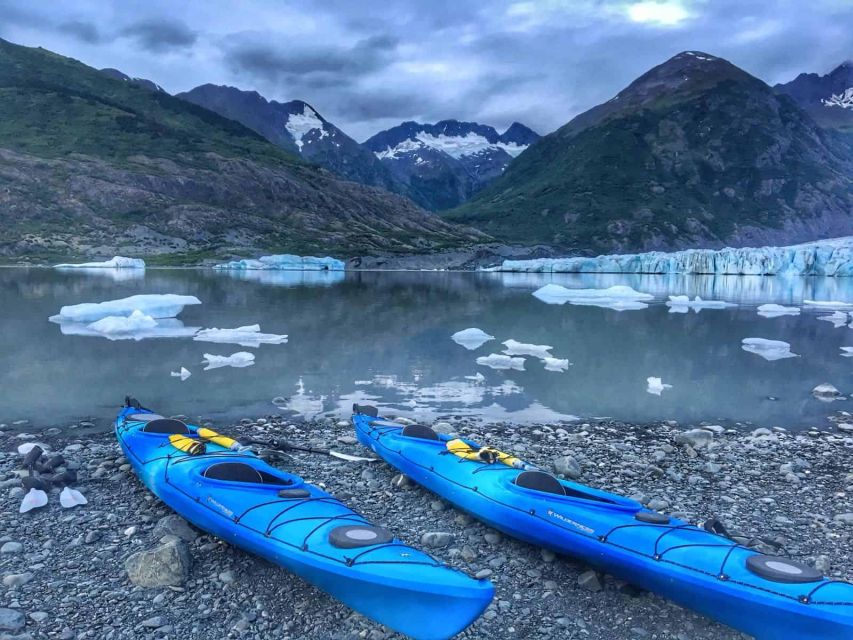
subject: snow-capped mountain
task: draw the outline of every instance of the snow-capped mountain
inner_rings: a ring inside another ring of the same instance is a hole
[[[461,203],[503,172],[512,160],[540,137],[521,123],[514,123],[501,135],[493,127],[472,122],[446,120],[433,124],[425,124],[409,121],[373,136],[364,143],[391,171],[397,179],[408,185],[410,197],[428,209],[446,209]]]
[[[390,173],[375,156],[318,113],[311,105],[299,100],[282,103],[268,100],[256,92],[240,90],[234,87],[205,84],[177,96],[247,126],[277,145],[299,155],[309,161],[329,169],[350,180],[400,193],[405,191],[393,178]]]
[[[784,84],[777,84],[773,89],[791,96],[798,104],[812,115],[818,123],[824,126],[842,129],[853,130],[853,62],[847,61],[837,67],[829,73],[823,76],[813,73],[802,73],[792,81]]]

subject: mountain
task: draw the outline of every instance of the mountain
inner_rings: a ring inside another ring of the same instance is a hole
[[[821,76],[815,73],[803,73],[788,83],[775,85],[774,89],[791,97],[822,126],[853,132],[853,62],[847,61],[840,65],[828,74]]]
[[[393,179],[390,173],[375,156],[324,118],[311,105],[299,100],[282,103],[267,100],[257,92],[241,90],[233,87],[205,84],[177,96],[242,124],[258,133],[273,143],[314,163],[333,171],[346,179],[396,192],[406,191]]]
[[[410,121],[375,135],[363,143],[390,169],[394,176],[408,187],[408,195],[420,205],[433,210],[446,209],[458,205],[504,172],[509,163],[540,136],[520,123],[513,123],[505,133],[499,135],[493,127],[471,122],[446,120],[433,124],[422,124]]]
[[[541,243],[579,252],[625,252],[658,249],[783,244],[853,233],[853,152],[847,137],[821,128],[787,96],[776,94],[769,86],[723,59],[699,52],[683,52],[644,74],[609,101],[591,109],[535,143],[508,167],[505,173],[468,202],[446,214],[447,219],[473,225],[506,242]]]
[[[241,124],[166,93],[148,90],[133,82],[113,78],[79,62],[39,48],[26,48],[0,39],[0,238],[0,255],[51,258],[91,254],[160,255],[162,260],[185,260],[269,252],[331,254],[340,257],[370,253],[422,252],[483,239],[482,234],[450,225],[407,200],[381,190],[339,180],[333,173],[305,163]]]
[[[134,84],[152,91],[165,92],[164,89],[152,81],[147,79],[131,77],[117,69],[111,68],[104,68],[99,71],[111,78]]]

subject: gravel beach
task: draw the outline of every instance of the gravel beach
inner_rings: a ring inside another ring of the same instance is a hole
[[[0,524],[0,639],[237,638],[399,638],[279,568],[188,527],[136,480],[111,433],[92,433],[88,425],[42,430],[31,424],[0,425],[0,498],[4,515]],[[638,426],[607,420],[532,426],[478,423],[452,416],[431,425],[439,431],[458,434],[514,452],[533,463],[592,486],[634,497],[650,506],[699,524],[716,515],[740,541],[766,552],[794,556],[837,578],[853,577],[853,427],[841,412],[829,428],[795,433],[777,429],[660,423]],[[383,462],[351,463],[313,454],[299,454],[276,463],[333,493],[376,524],[472,575],[492,579],[497,596],[484,615],[459,637],[501,639],[582,638],[592,640],[631,638],[729,640],[743,635],[566,558],[502,536],[408,481]],[[39,441],[78,472],[77,488],[88,498],[88,504],[65,510],[54,490],[46,507],[19,515],[22,495],[19,444]],[[260,436],[266,434],[364,456],[348,422],[331,420],[301,424],[270,416],[216,427],[222,433]]]

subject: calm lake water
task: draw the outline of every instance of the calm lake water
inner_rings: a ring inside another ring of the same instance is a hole
[[[322,273],[278,272],[223,273],[206,270],[149,270],[143,275],[130,272],[58,272],[46,269],[0,268],[0,423],[27,419],[37,426],[58,426],[88,417],[105,429],[125,394],[132,394],[162,413],[225,419],[280,413],[308,419],[323,414],[347,416],[353,402],[371,401],[403,415],[429,419],[442,415],[470,415],[521,422],[608,416],[635,422],[672,419],[687,423],[748,421],[758,425],[797,428],[826,425],[826,416],[849,403],[823,404],[810,396],[813,386],[828,381],[844,392],[853,391],[853,360],[841,356],[840,347],[853,345],[853,330],[818,320],[824,313],[803,309],[802,315],[763,319],[755,310],[761,303],[800,305],[804,299],[853,301],[853,278],[691,277],[382,272]],[[231,327],[259,323],[263,332],[289,334],[289,343],[251,348],[178,339],[119,340],[63,334],[60,326],[47,320],[64,305],[126,297],[139,293],[195,294],[204,304],[188,307],[178,317],[187,327]],[[546,304],[530,294],[549,281],[575,288],[624,284],[657,297],[647,309],[624,311],[588,306]],[[498,370],[475,364],[476,357],[501,352],[504,340],[553,345],[552,354],[573,363],[565,372],[547,371],[540,360],[528,356],[524,371]],[[800,357],[769,361],[741,349],[741,340],[749,336],[788,341]],[[669,293],[737,302],[737,307],[674,314],[663,303]],[[203,353],[227,355],[237,351],[255,352],[255,366],[202,371]],[[478,327],[497,338],[472,352],[455,343],[449,336],[467,327]],[[657,396],[646,391],[646,377],[657,376],[673,386]],[[193,373],[185,382],[169,375],[183,365]]]

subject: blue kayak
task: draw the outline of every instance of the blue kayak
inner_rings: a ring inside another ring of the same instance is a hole
[[[515,538],[581,559],[604,571],[763,640],[837,640],[853,638],[853,583],[824,578],[816,569],[788,558],[760,554],[725,537],[649,509],[630,499],[557,478],[508,455],[479,447],[478,443],[450,438],[422,425],[402,425],[379,417],[375,407],[355,405],[352,419],[359,441],[414,481],[491,526]]]
[[[199,528],[223,540],[284,567],[368,617],[410,637],[423,640],[451,638],[474,621],[493,599],[493,587],[489,581],[474,579],[399,541],[385,529],[373,526],[334,497],[298,477],[268,465],[253,452],[202,441],[198,433],[204,430],[177,420],[164,418],[146,409],[130,406],[121,410],[114,424],[117,440],[140,480],[169,507]],[[221,435],[217,441],[229,440]]]

